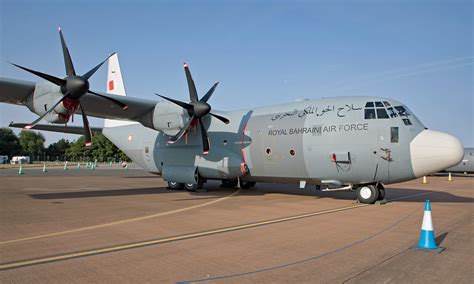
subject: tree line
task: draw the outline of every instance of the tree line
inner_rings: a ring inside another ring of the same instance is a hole
[[[91,148],[86,148],[84,143],[85,139],[83,135],[74,141],[70,141],[63,138],[56,142],[51,144],[47,147],[44,146],[45,138],[41,133],[29,130],[22,130],[18,136],[9,128],[0,128],[0,155],[8,155],[9,159],[15,156],[30,156],[31,161],[54,161],[58,160],[62,161],[66,160],[73,161],[89,161],[96,160],[102,162],[106,162],[114,160],[129,160],[123,151],[120,150],[101,133],[93,133],[93,144]]]

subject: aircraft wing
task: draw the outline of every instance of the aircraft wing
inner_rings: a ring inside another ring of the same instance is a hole
[[[31,82],[13,79],[0,77],[0,102],[15,104],[22,104],[27,98],[35,89],[35,83]]]
[[[101,118],[118,119],[133,120],[138,117],[145,114],[153,109],[156,105],[156,101],[123,96],[118,96],[113,94],[101,93],[99,94],[116,99],[128,105],[128,109],[124,110],[112,103],[108,100],[98,96],[87,94],[81,98],[81,103],[86,111],[86,115]],[[0,77],[0,102],[22,105],[35,90],[36,84],[32,82]]]
[[[84,129],[83,127],[73,126],[69,126],[65,127],[64,125],[50,125],[38,124],[33,127],[30,129],[47,131],[54,132],[67,133],[72,134],[76,134],[83,135],[84,133]],[[24,129],[23,128],[29,124],[23,123],[15,123],[11,122],[8,127],[20,128]],[[92,132],[97,133],[101,132],[102,131],[102,127],[90,127]]]
[[[116,99],[123,103],[127,104],[128,108],[126,111],[122,109],[108,100],[97,96],[90,95],[86,95],[81,98],[81,103],[85,110],[87,115],[90,116],[102,118],[119,119],[125,119],[132,120],[153,110],[157,102],[157,101],[142,99],[124,96],[120,96],[104,93],[99,94]]]

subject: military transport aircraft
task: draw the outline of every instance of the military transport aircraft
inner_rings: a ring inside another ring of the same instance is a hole
[[[162,96],[163,100],[146,100],[126,96],[117,55],[113,54],[109,59],[107,93],[92,92],[89,88],[89,79],[103,62],[83,75],[77,75],[63,36],[60,32],[67,77],[60,78],[15,65],[46,80],[38,83],[0,77],[0,101],[25,106],[41,117],[29,124],[12,124],[11,126],[84,134],[87,145],[91,143],[91,130],[86,116],[105,118],[103,134],[128,155],[131,159],[149,172],[160,174],[168,183],[170,188],[194,190],[201,188],[207,180],[221,180],[224,186],[235,186],[238,181],[244,187],[253,187],[256,182],[297,183],[302,189],[307,185],[315,185],[325,189],[355,189],[359,202],[372,203],[385,197],[384,184],[405,181],[436,172],[455,165],[461,161],[463,154],[463,145],[453,136],[427,129],[415,115],[403,104],[394,100],[381,97],[342,97],[326,98],[226,112],[216,111],[211,113],[210,99],[217,86],[217,82],[203,97],[198,95],[189,67],[185,63],[184,68],[189,90],[189,103]],[[76,112],[82,115],[84,127],[61,127],[50,125],[36,125],[42,118],[53,124],[66,124]]]
[[[462,173],[466,173],[464,174],[470,173],[474,173],[474,148],[465,148],[464,151],[464,156],[461,162],[454,166],[449,168],[445,169],[445,172]]]

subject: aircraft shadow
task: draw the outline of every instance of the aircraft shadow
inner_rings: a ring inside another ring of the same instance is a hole
[[[304,196],[320,198],[328,198],[344,200],[351,200],[356,201],[356,196],[355,192],[345,191],[339,191],[327,192],[314,189],[314,187],[303,189],[299,189],[297,185],[285,184],[257,184],[256,188],[246,189],[242,189],[239,195],[242,196],[256,196],[270,194],[278,194]],[[474,198],[468,197],[456,196],[455,191],[435,192],[429,194],[429,190],[398,188],[392,188],[387,185],[386,192],[386,198],[388,201],[405,202],[419,202],[428,199],[433,202],[456,203],[470,203],[474,202]],[[214,182],[204,185],[208,192],[202,192],[190,193],[194,195],[204,196],[209,195],[214,195],[216,191],[228,191],[230,192],[236,189],[222,188],[219,183]]]
[[[140,195],[157,194],[172,193],[177,191],[170,190],[164,187],[155,187],[153,188],[137,188],[100,190],[88,191],[62,192],[47,193],[29,194],[29,196],[35,199],[59,199],[82,198],[101,197],[124,196]]]
[[[236,188],[227,188],[221,187],[219,182],[211,181],[204,186],[205,191],[193,192],[188,192],[184,190],[171,190],[164,187],[140,188],[115,189],[84,191],[43,193],[29,194],[30,198],[46,200],[60,199],[83,198],[146,195],[184,192],[188,195],[173,201],[182,201],[220,198],[235,192]],[[356,200],[355,192],[343,191],[326,192],[314,189],[314,187],[303,189],[299,189],[297,185],[271,184],[259,184],[254,188],[241,190],[238,196],[245,197],[260,196],[268,194],[275,194],[305,196],[319,198],[328,198],[344,200]],[[458,203],[470,203],[474,202],[474,198],[458,196],[453,192],[434,192],[431,194],[425,194],[431,192],[428,190],[397,188],[386,187],[386,198],[388,201],[405,202],[419,202],[429,198],[433,202]]]

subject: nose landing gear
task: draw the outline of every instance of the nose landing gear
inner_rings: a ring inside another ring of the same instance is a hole
[[[375,184],[361,185],[356,188],[356,192],[357,198],[360,203],[369,204],[373,204],[377,201],[379,200],[383,200],[385,197],[385,191],[384,187],[382,183],[379,183]]]

